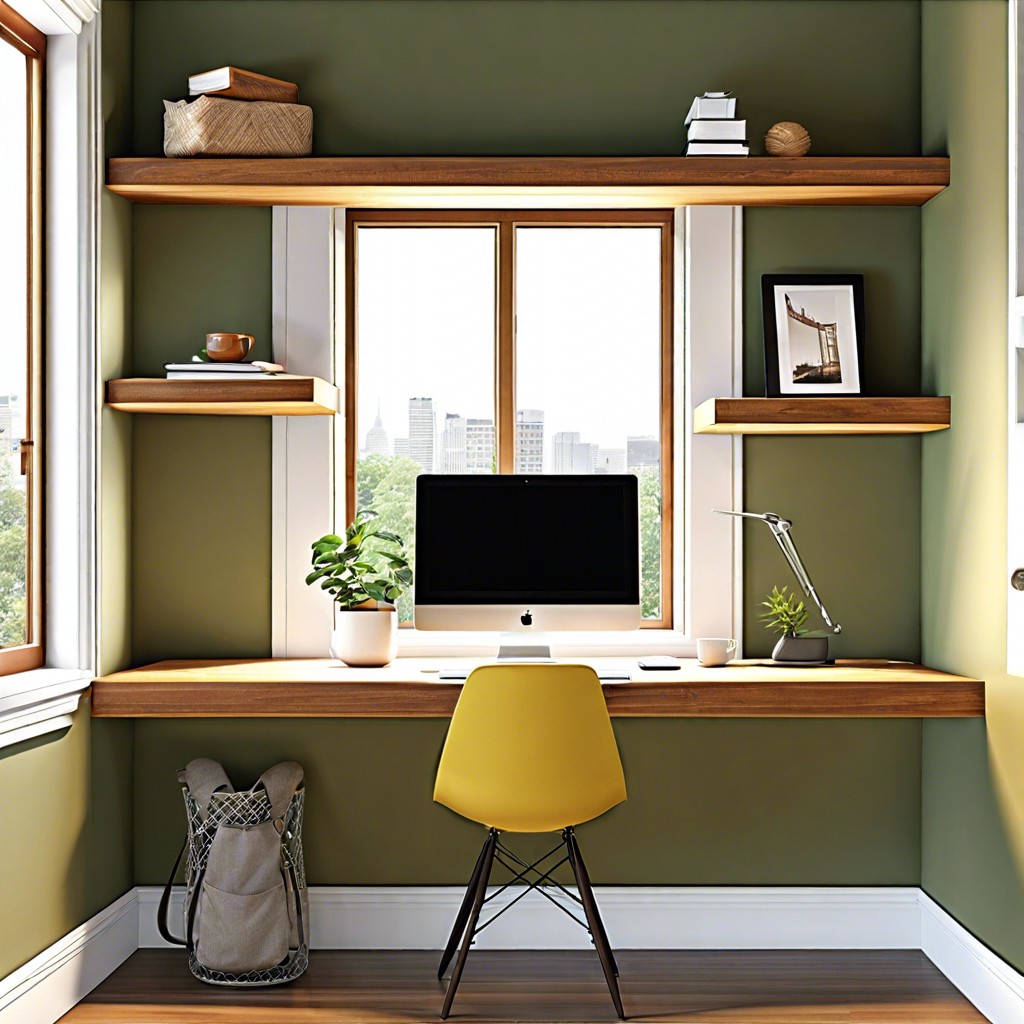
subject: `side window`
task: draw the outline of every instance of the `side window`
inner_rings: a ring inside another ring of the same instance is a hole
[[[41,118],[45,37],[6,6],[0,6],[0,115],[0,136],[4,141],[4,154],[0,162],[0,325],[0,675],[36,667],[43,663],[42,637],[41,550],[41,327],[42,145]]]
[[[636,473],[641,480],[641,599],[645,626],[672,629],[673,501],[672,212],[655,210],[570,212],[352,212],[347,225],[352,288],[347,325],[347,465],[354,468],[347,481],[346,508],[350,518],[358,508],[374,507],[414,550],[414,478],[420,473]],[[411,601],[399,605],[401,621],[411,621]]]

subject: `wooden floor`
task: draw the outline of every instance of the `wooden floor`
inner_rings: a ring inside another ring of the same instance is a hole
[[[630,1021],[671,1024],[984,1024],[984,1019],[921,953],[913,951],[750,951],[618,951],[624,1007]],[[181,951],[144,950],[136,953],[89,997],[61,1019],[61,1024],[348,1024],[435,1024],[442,1001],[443,987],[436,979],[436,952],[315,951],[307,974],[290,985],[242,992],[205,985],[190,977]],[[512,1022],[597,1024],[616,1020],[596,957],[586,952],[483,952],[470,956],[450,1020],[462,1022]]]

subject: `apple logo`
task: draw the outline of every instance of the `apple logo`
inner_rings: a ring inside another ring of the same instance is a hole
[[[531,626],[533,623],[533,617],[530,611],[526,610],[524,614],[521,617],[521,622],[523,626]]]

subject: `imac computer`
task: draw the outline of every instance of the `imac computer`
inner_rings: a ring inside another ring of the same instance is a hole
[[[561,630],[632,630],[640,625],[638,479],[632,475],[422,475],[417,477],[416,506],[416,570],[414,610],[416,628],[426,630],[498,630],[518,635],[504,638],[499,657],[550,657],[545,645],[530,646],[529,634]]]

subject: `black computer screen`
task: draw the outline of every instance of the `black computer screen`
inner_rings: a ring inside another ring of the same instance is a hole
[[[417,478],[415,594],[416,604],[639,604],[638,488],[635,475],[571,476],[481,476],[422,475]]]

